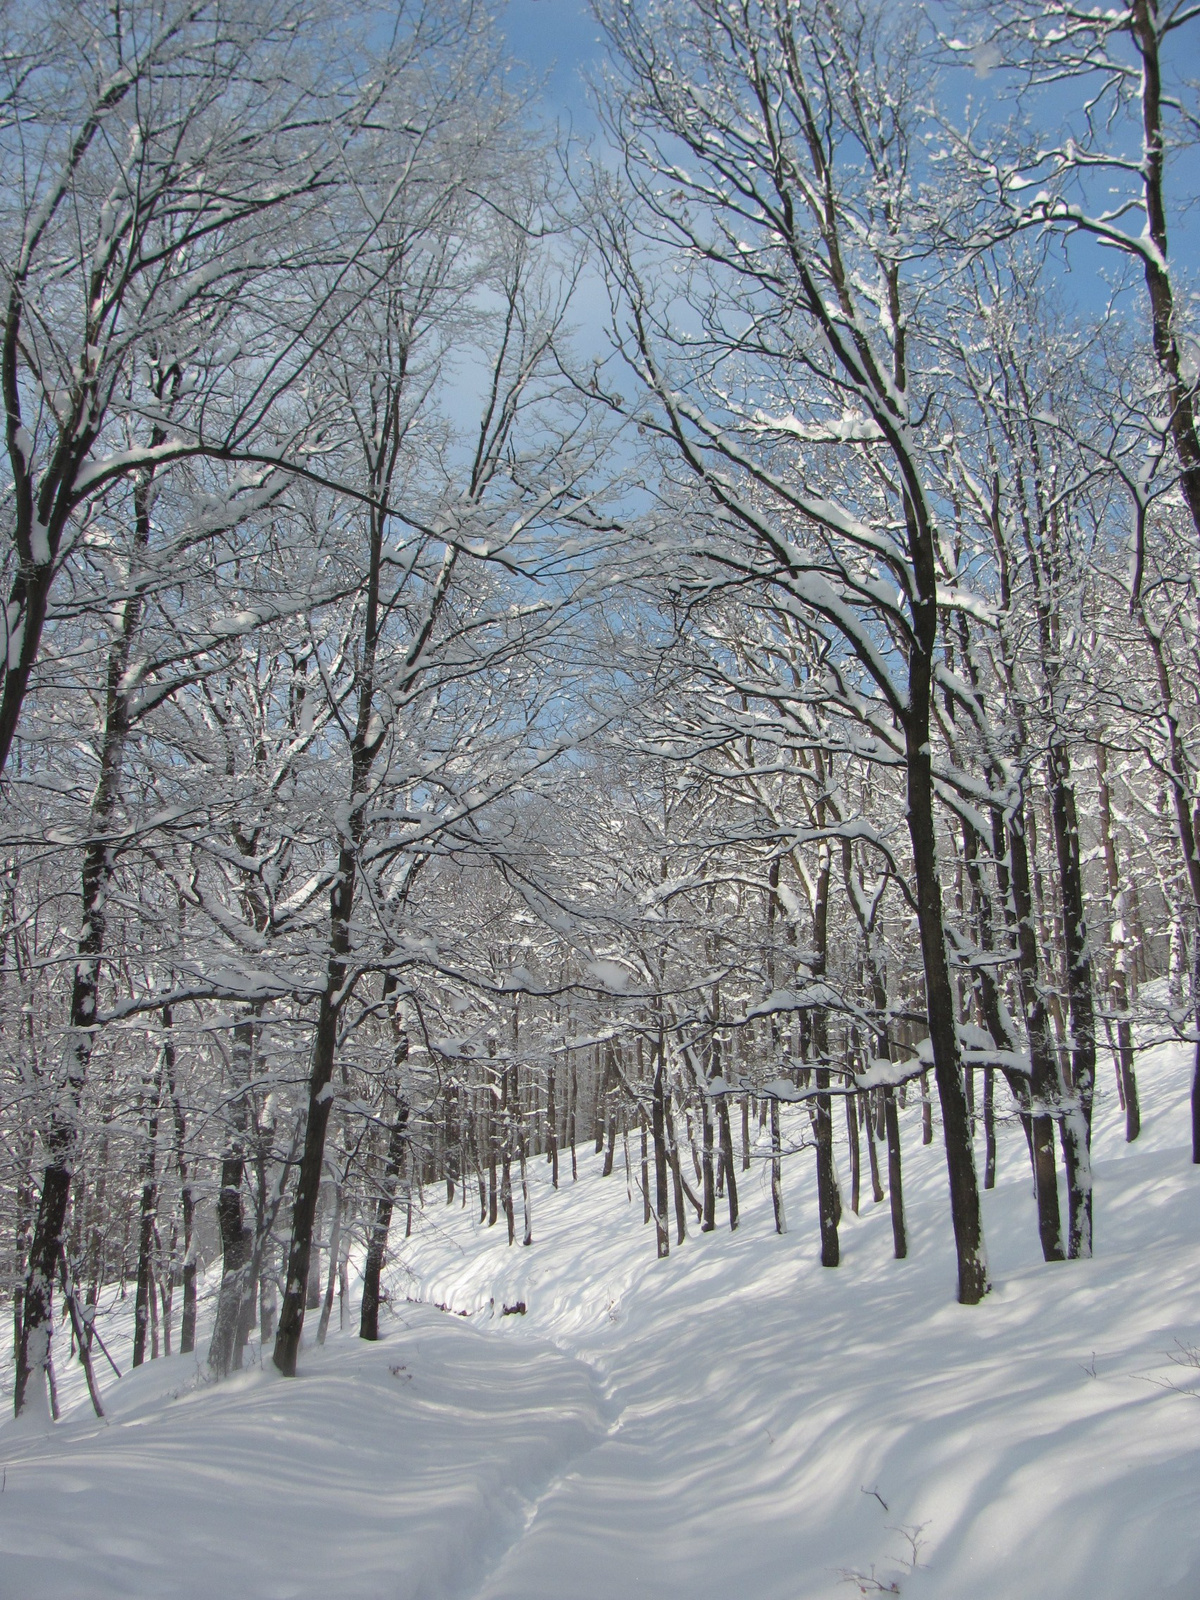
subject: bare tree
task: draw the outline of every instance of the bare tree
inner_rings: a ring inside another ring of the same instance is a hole
[[[698,533],[678,555],[697,585],[724,581],[773,585],[781,607],[798,611],[827,633],[831,669],[861,676],[876,698],[871,731],[903,766],[933,1065],[943,1112],[961,1300],[974,1304],[986,1292],[987,1276],[953,995],[946,953],[933,781],[931,707],[938,666],[939,608],[953,602],[952,586],[939,586],[940,530],[914,404],[908,254],[912,120],[920,91],[911,29],[872,10],[704,0],[700,5],[603,11],[621,77],[609,114],[640,204],[642,239],[622,217],[627,199],[598,204],[595,233],[614,287],[621,350],[646,395],[637,420],[671,450],[707,500],[688,509]],[[685,253],[690,275],[671,289],[698,331],[687,335],[676,313],[647,288],[649,238]],[[734,363],[756,373],[750,384],[734,377]]]

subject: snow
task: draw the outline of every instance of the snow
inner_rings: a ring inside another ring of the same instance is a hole
[[[882,1591],[922,1600],[1192,1600],[1200,1591],[1200,1375],[1184,1354],[1200,1341],[1200,1177],[1186,1149],[1188,1052],[1170,1044],[1139,1055],[1145,1132],[1126,1148],[1106,1062],[1095,1130],[1098,1259],[1055,1266],[1041,1264],[1020,1128],[1002,1126],[999,1186],[983,1198],[994,1289],[980,1308],[957,1306],[941,1140],[923,1149],[915,1095],[903,1115],[911,1256],[892,1261],[887,1202],[843,1218],[841,1268],[819,1267],[811,1150],[784,1163],[790,1233],[773,1235],[766,1163],[741,1174],[742,1227],[690,1238],[661,1263],[642,1219],[635,1140],[631,1203],[622,1164],[605,1180],[590,1145],[579,1149],[580,1181],[551,1192],[544,1162],[533,1163],[533,1246],[508,1248],[504,1228],[479,1228],[476,1209],[434,1203],[407,1244],[398,1221],[387,1337],[374,1347],[335,1331],[324,1350],[306,1349],[297,1381],[259,1366],[218,1386],[202,1384],[195,1358],[155,1362],[105,1389],[108,1425],[91,1417],[77,1371],[58,1353],[69,1416],[51,1434],[23,1422],[0,1430],[0,1595],[29,1600],[254,1593],[275,1600],[333,1595],[388,1600],[606,1600],[642,1593],[699,1600],[816,1600]],[[807,1113],[787,1108],[785,1148],[798,1141]],[[109,1342],[127,1358],[127,1331]],[[528,1315],[501,1316],[518,1299]]]
[[[211,1387],[198,1387],[194,1358],[152,1362],[110,1389],[109,1426],[82,1415],[44,1442],[0,1433],[7,1476],[0,1514],[0,1594],[15,1600],[71,1600],[85,1596],[120,1596],[124,1600],[210,1600],[221,1594],[252,1594],[268,1600],[314,1595],[366,1600],[395,1595],[428,1600],[469,1594],[523,1527],[527,1505],[565,1466],[604,1434],[603,1403],[589,1369],[545,1346],[532,1364],[526,1347],[495,1340],[426,1306],[405,1307],[390,1338],[373,1347],[348,1339],[307,1355],[303,1380],[283,1380],[268,1364]]]
[[[614,960],[597,958],[586,963],[584,969],[586,976],[605,990],[615,993],[623,993],[627,990],[631,976],[627,969]]]

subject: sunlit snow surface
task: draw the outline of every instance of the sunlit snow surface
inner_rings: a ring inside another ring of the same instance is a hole
[[[660,1264],[642,1219],[635,1140],[632,1206],[621,1156],[608,1180],[581,1146],[579,1183],[550,1192],[543,1163],[535,1167],[534,1246],[507,1248],[503,1227],[478,1229],[474,1211],[434,1204],[397,1265],[387,1338],[373,1347],[334,1332],[325,1351],[307,1351],[295,1382],[258,1367],[216,1388],[199,1384],[195,1359],[160,1361],[105,1389],[109,1425],[93,1419],[76,1368],[60,1375],[68,1413],[49,1438],[11,1423],[0,1432],[0,1598],[11,1600],[258,1597],[362,1600],[617,1600],[641,1594],[692,1600],[801,1600],[893,1591],[921,1600],[1193,1600],[1200,1596],[1200,1397],[1200,1371],[1170,1359],[1200,1344],[1200,1172],[1187,1160],[1187,1055],[1169,1046],[1140,1055],[1145,1133],[1127,1150],[1106,1064],[1097,1116],[1097,1260],[1054,1267],[1040,1264],[1021,1132],[1003,1130],[999,1187],[984,1200],[994,1291],[978,1309],[956,1306],[941,1144],[923,1150],[915,1107],[904,1118],[912,1253],[895,1264],[886,1204],[844,1219],[840,1269],[818,1266],[810,1152],[790,1158],[786,1179],[791,1233],[775,1237],[762,1164],[742,1176],[742,1228],[689,1239]],[[403,1299],[407,1295],[472,1313],[461,1319]],[[113,1315],[114,1354],[129,1354]],[[500,1317],[519,1298],[529,1314]]]

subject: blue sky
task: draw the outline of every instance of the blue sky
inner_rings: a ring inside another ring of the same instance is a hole
[[[560,116],[570,120],[577,132],[591,131],[596,125],[582,74],[601,65],[602,50],[588,0],[508,0],[501,10],[501,24],[514,56],[544,80],[542,104],[552,120]],[[1169,180],[1171,256],[1185,294],[1196,277],[1192,269],[1200,241],[1200,205],[1195,204],[1200,188],[1200,156],[1194,150],[1178,158]],[[1097,309],[1105,296],[1104,272],[1121,267],[1122,262],[1090,241],[1076,239],[1069,248],[1073,281],[1068,292],[1083,304]],[[987,99],[988,88],[965,70],[956,83],[947,82],[946,106],[953,111],[959,94]],[[1053,105],[1044,105],[1042,111],[1050,113],[1048,132],[1057,132]],[[1067,94],[1066,105],[1074,105],[1074,96]],[[1133,292],[1140,293],[1140,281]]]
[[[582,70],[600,61],[601,50],[597,41],[600,29],[591,17],[587,0],[510,0],[502,15],[501,24],[515,56],[535,70],[537,76],[548,73],[544,97],[548,111],[569,113],[578,122],[590,117],[586,94],[580,75]]]

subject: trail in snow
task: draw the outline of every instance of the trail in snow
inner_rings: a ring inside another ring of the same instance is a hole
[[[1186,1130],[1187,1061],[1170,1048],[1143,1060],[1148,1126],[1138,1146],[1123,1147],[1115,1105],[1102,1104],[1096,1132],[1098,1260],[1048,1268],[1041,1263],[1019,1129],[1004,1139],[1002,1186],[984,1198],[995,1288],[981,1309],[956,1306],[941,1148],[921,1149],[914,1115],[908,1129],[911,1259],[893,1262],[886,1206],[845,1222],[843,1267],[829,1273],[815,1263],[816,1229],[808,1184],[786,1240],[769,1234],[769,1199],[754,1176],[740,1233],[693,1237],[666,1263],[654,1263],[647,1229],[640,1258],[628,1252],[631,1217],[621,1172],[601,1182],[591,1170],[573,1194],[543,1198],[531,1252],[513,1251],[461,1214],[453,1252],[432,1236],[417,1243],[409,1262],[429,1296],[468,1310],[523,1298],[530,1314],[501,1326],[505,1341],[538,1335],[595,1364],[621,1405],[622,1428],[568,1472],[480,1591],[479,1600],[548,1600],[566,1587],[577,1600],[628,1593],[803,1600],[896,1583],[905,1595],[977,1600],[1130,1600],[1200,1595],[1200,1534],[1191,1534],[1200,1500],[1200,1405],[1160,1384],[1190,1381],[1169,1355],[1200,1341],[1200,1182],[1179,1142]]]
[[[108,1390],[109,1424],[81,1412],[47,1438],[22,1438],[18,1427],[0,1431],[0,1454],[8,1474],[0,1503],[0,1596],[5,1600],[204,1600],[243,1594],[266,1600],[336,1595],[342,1600],[467,1600],[524,1528],[531,1507],[575,1458],[606,1436],[603,1401],[588,1367],[535,1340],[529,1348],[503,1344],[429,1308],[413,1305],[383,1342],[371,1347],[347,1336],[307,1355],[300,1380],[283,1380],[266,1364],[214,1386],[195,1386],[195,1362],[179,1358],[149,1364]]]
[[[773,1235],[763,1167],[744,1177],[742,1229],[690,1239],[661,1264],[621,1169],[601,1180],[598,1159],[580,1154],[581,1181],[552,1193],[540,1163],[535,1172],[534,1246],[508,1248],[503,1230],[477,1227],[474,1210],[433,1206],[422,1231],[398,1251],[388,1338],[366,1347],[348,1333],[305,1355],[295,1383],[258,1368],[217,1387],[196,1386],[195,1362],[156,1362],[106,1389],[111,1425],[90,1418],[77,1373],[62,1374],[76,1409],[48,1438],[0,1430],[0,1600],[134,1600],[250,1593],[268,1600],[605,1600],[642,1593],[689,1600],[823,1600],[895,1589],[911,1600],[1190,1600],[1200,1596],[1200,1432],[1199,1375],[1182,1353],[1200,1343],[1200,1178],[1186,1151],[1188,1062],[1170,1046],[1141,1057],[1146,1132],[1127,1150],[1115,1105],[1102,1100],[1096,1121],[1098,1259],[1048,1268],[1040,1262],[1021,1133],[1005,1131],[999,1188],[984,1199],[995,1290],[979,1308],[957,1307],[941,1145],[922,1150],[915,1108],[905,1126],[911,1259],[892,1262],[886,1204],[844,1220],[842,1268],[819,1267],[809,1155],[789,1163],[789,1236]],[[405,1294],[468,1311],[466,1320],[403,1302]],[[526,1317],[497,1314],[521,1298]]]

